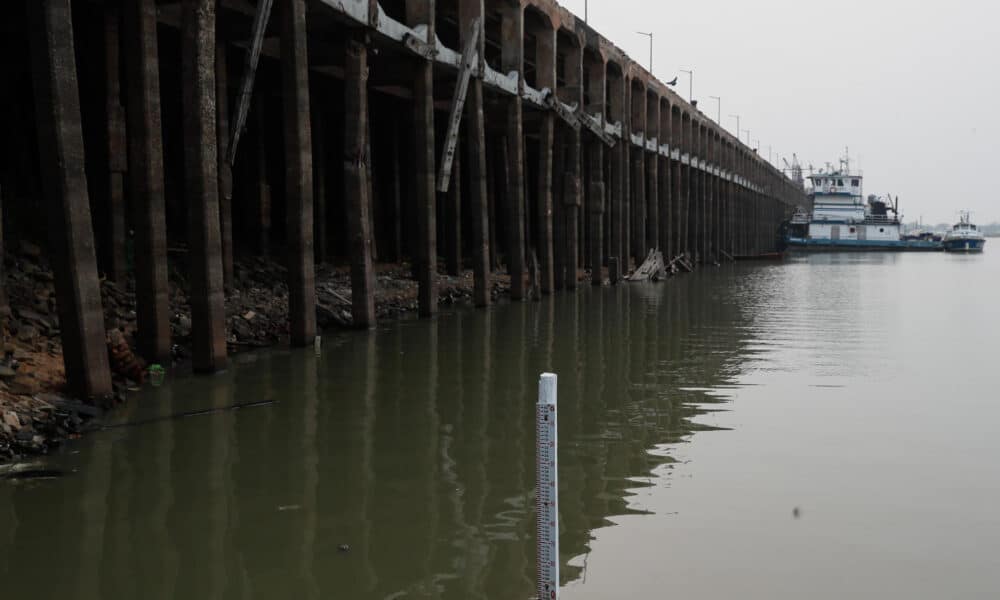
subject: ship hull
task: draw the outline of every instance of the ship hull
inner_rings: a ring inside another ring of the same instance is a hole
[[[984,251],[985,239],[967,238],[954,238],[944,240],[942,244],[945,250],[949,252],[976,253]]]
[[[787,241],[788,250],[793,251],[818,252],[843,251],[938,251],[942,250],[942,244],[938,242],[921,240],[872,240],[836,239],[790,238]]]

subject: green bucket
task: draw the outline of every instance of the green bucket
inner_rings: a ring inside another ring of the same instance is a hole
[[[151,384],[155,387],[159,387],[164,381],[166,373],[165,369],[160,364],[153,364],[148,369]]]

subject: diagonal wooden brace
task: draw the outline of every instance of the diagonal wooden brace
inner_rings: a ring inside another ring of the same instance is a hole
[[[579,131],[581,126],[579,119],[577,118],[575,109],[569,109],[564,105],[550,92],[548,92],[545,98],[546,105],[556,113],[556,115],[575,131]]]
[[[465,46],[463,50],[457,84],[450,111],[447,134],[444,143],[438,178],[437,192],[446,193],[449,188],[452,167],[457,144],[460,125],[466,97],[471,76],[479,60],[477,48],[480,32],[480,18],[475,18],[470,25],[471,31]]]
[[[236,114],[233,125],[226,160],[232,166],[235,162],[237,147],[245,126],[254,84],[256,70],[258,64],[265,33],[273,4],[273,0],[262,0],[258,5],[253,24],[253,36],[250,48],[247,54],[246,63],[241,82]],[[225,102],[224,97],[217,100]]]
[[[585,128],[592,133],[603,143],[609,147],[614,147],[616,140],[605,131],[599,119],[585,113],[581,113],[580,120]]]

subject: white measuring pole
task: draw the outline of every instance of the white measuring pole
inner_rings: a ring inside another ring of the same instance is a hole
[[[543,373],[540,377],[536,421],[537,436],[536,459],[536,520],[537,542],[537,600],[554,600],[558,598],[559,574],[557,433],[557,374]]]

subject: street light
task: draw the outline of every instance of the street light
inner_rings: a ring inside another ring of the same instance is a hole
[[[680,69],[680,72],[685,73],[689,76],[689,103],[693,100],[693,70]]]
[[[746,144],[749,148],[750,144],[751,141],[750,134],[751,133],[749,129],[745,130],[743,130],[743,133],[745,133],[747,139]]]
[[[584,0],[584,22],[587,23],[588,19],[588,0]]]
[[[652,76],[653,73],[653,39],[654,35],[651,31],[650,33],[638,31],[636,33],[640,35],[647,36],[649,39],[649,71]]]
[[[717,123],[721,125],[721,97],[715,96],[708,96],[712,99],[717,100]]]
[[[738,140],[739,140],[740,134],[740,115],[736,114],[731,114],[730,117],[736,119],[737,127],[736,131]]]

